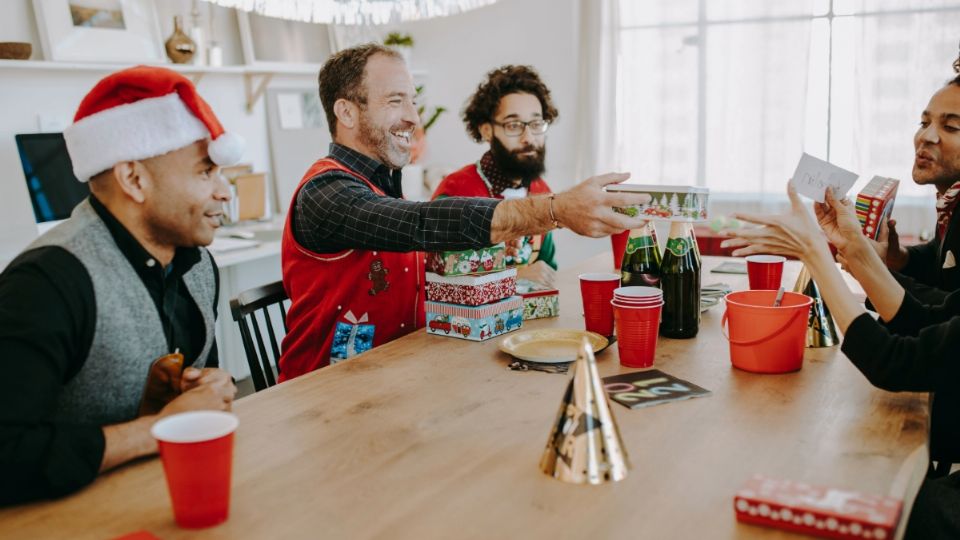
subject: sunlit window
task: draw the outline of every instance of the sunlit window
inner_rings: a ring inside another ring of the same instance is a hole
[[[716,192],[779,195],[804,151],[860,173],[859,187],[875,174],[902,179],[900,196],[931,197],[931,191],[912,183],[913,139],[921,113],[933,92],[953,76],[952,66],[960,39],[960,0],[636,0],[620,0],[616,136],[621,167],[632,172],[635,182],[662,184],[695,184],[709,187]]]

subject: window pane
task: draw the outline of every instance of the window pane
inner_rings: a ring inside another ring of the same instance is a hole
[[[808,102],[808,68],[811,52],[811,20],[799,21],[721,25],[709,28],[707,37],[706,134],[706,185],[717,192],[741,192],[782,194],[802,152],[808,119],[824,119],[825,99]],[[821,47],[818,63],[826,65],[825,48]],[[807,114],[812,106],[819,106],[820,110]],[[817,95],[823,96],[823,88],[819,86]],[[823,122],[819,129],[825,132],[826,126]]]
[[[901,179],[900,196],[932,196],[931,188],[913,185],[911,172],[914,159],[913,139],[921,114],[933,93],[953,77],[952,63],[957,56],[957,30],[960,26],[960,11],[956,12],[837,18],[834,22],[834,51],[831,138],[831,161],[860,173],[857,190],[875,174]]]
[[[626,27],[652,25],[667,23],[695,23],[698,19],[698,0],[671,0],[667,1],[661,0],[652,1],[646,0],[619,0],[620,27]]]
[[[696,184],[697,163],[697,54],[695,29],[667,28],[622,31],[621,51],[618,68],[617,107],[619,114],[617,134],[618,150],[623,170],[632,172],[631,182],[649,184]]]
[[[707,3],[707,19],[714,20],[746,19],[759,18],[810,15],[825,15],[830,4],[815,0],[739,0],[737,1],[715,1]]]
[[[866,12],[889,11],[896,11],[920,9],[936,9],[956,7],[960,7],[960,0],[834,0],[834,13],[838,15],[846,15]]]

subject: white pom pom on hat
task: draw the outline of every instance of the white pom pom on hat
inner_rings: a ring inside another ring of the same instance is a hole
[[[72,125],[63,132],[76,177],[83,182],[120,162],[145,159],[161,155],[189,145],[199,140],[209,138],[208,152],[212,161],[218,165],[225,166],[234,164],[241,159],[244,151],[244,140],[236,134],[226,133],[210,106],[201,98],[192,82],[180,74],[165,68],[137,66],[110,75],[103,79],[88,93],[79,106]]]

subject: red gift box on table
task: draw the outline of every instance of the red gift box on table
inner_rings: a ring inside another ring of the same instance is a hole
[[[425,286],[426,296],[428,301],[474,306],[495,302],[516,294],[516,278],[517,272],[515,268],[511,268],[504,271],[480,275],[456,276],[443,276],[430,272],[426,273],[426,282]]]
[[[735,495],[734,506],[738,521],[777,528],[825,538],[886,540],[893,538],[902,509],[902,501],[894,498],[784,480],[777,480],[755,474]]]
[[[861,224],[864,235],[875,240],[879,237],[880,226],[892,213],[899,183],[896,179],[875,176],[857,196],[855,204],[855,212]]]

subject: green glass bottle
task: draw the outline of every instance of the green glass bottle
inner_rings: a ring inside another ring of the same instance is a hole
[[[672,338],[691,338],[696,336],[699,330],[700,316],[701,267],[691,223],[673,222],[671,228],[661,267],[661,284],[664,300],[660,330],[662,336]]]
[[[641,286],[660,287],[661,255],[653,223],[648,221],[643,227],[631,230],[621,265],[621,286]]]

